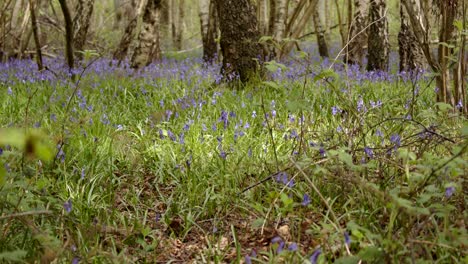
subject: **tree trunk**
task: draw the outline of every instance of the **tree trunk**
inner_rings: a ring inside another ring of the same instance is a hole
[[[217,27],[217,17],[215,4],[213,0],[200,0],[200,10],[199,12],[201,29],[203,46],[203,58],[205,62],[209,63],[213,63],[217,55],[218,51],[218,46],[216,40],[218,36]]]
[[[73,70],[74,65],[73,46],[73,25],[72,20],[69,9],[68,8],[66,0],[59,0],[59,1],[62,11],[64,17],[65,25],[65,42],[66,46],[65,50],[65,54],[67,61],[67,62],[70,72],[72,68]]]
[[[337,17],[339,26],[339,30],[342,42],[342,46],[344,47],[345,46],[347,42],[346,35],[346,30],[343,24],[342,17],[340,9],[339,2],[338,0],[335,0],[335,5],[337,13]]]
[[[290,33],[288,33],[288,37],[294,39],[298,39],[306,25],[313,13],[314,9],[315,9],[318,2],[318,0],[311,0],[308,5],[305,9],[303,14],[299,19],[299,16],[300,10],[297,14],[295,10],[296,17],[293,13],[293,15],[292,20],[288,22],[288,27],[290,27]],[[290,42],[285,44],[282,50],[281,58],[287,55],[288,55],[294,46],[294,43]],[[302,3],[306,4],[304,3],[308,0],[302,0],[296,9],[297,11],[301,4]],[[297,19],[297,24],[295,23],[296,21]]]
[[[32,27],[33,33],[36,49],[36,59],[38,67],[38,70],[41,71],[43,70],[43,62],[42,55],[41,46],[39,38],[39,30],[35,12],[35,10],[37,6],[34,0],[29,0],[31,17]]]
[[[424,55],[414,34],[409,21],[408,15],[403,5],[400,5],[400,19],[401,23],[400,27],[400,31],[398,35],[399,53],[400,62],[399,67],[400,72],[406,71],[405,72],[424,68]]]
[[[369,22],[372,23],[369,27],[368,50],[368,61],[367,70],[372,71],[379,70],[384,71],[388,71],[389,45],[389,34],[388,21],[386,15],[386,0],[371,0],[370,4],[369,13]]]
[[[148,3],[146,5],[143,17],[142,28],[139,34],[138,39],[138,44],[136,48],[132,57],[131,64],[132,68],[139,68],[146,65],[150,64],[153,60],[157,60],[161,59],[160,40],[159,32],[160,16],[160,12],[161,0],[148,0]]]
[[[182,50],[182,41],[184,29],[184,25],[185,9],[184,11],[185,4],[185,0],[179,0],[178,11],[177,21],[176,26],[176,33],[174,41],[175,47],[178,50]]]
[[[233,77],[238,76],[242,82],[247,81],[256,74],[258,66],[255,60],[261,56],[261,48],[258,42],[260,35],[257,27],[257,23],[255,13],[255,9],[249,0],[216,0],[217,12],[220,16],[221,41],[220,42],[223,58],[222,73],[227,81],[232,80]]]
[[[140,15],[139,10],[139,5],[137,5],[137,1],[132,1],[132,3],[133,17],[129,20],[127,25],[125,28],[124,34],[122,36],[119,44],[113,55],[113,58],[119,62],[118,65],[123,60],[124,60],[127,55],[128,51],[133,40],[138,22],[138,19]]]
[[[317,4],[313,10],[314,10],[312,15],[313,19],[315,32],[316,34],[319,52],[320,57],[329,57],[328,47],[326,41],[325,34],[325,30],[323,26],[323,24],[320,17],[319,7],[322,3],[319,2],[322,0],[319,0]]]
[[[74,36],[73,40],[74,46],[74,51],[76,52],[76,56],[80,61],[83,57],[83,53],[86,42],[88,31],[91,21],[94,5],[94,0],[78,0],[76,8],[76,12],[75,16],[73,20],[73,28]]]
[[[269,10],[268,29],[268,34],[269,36],[273,36],[274,32],[275,21],[276,17],[276,4],[277,0],[269,0]]]
[[[272,36],[275,43],[274,44],[272,48],[273,53],[278,60],[281,54],[281,50],[280,46],[282,46],[282,41],[285,29],[286,9],[287,0],[277,0],[277,1],[274,6],[276,8],[271,10],[271,14],[273,14],[274,19],[275,20],[270,22],[273,24],[272,32]]]
[[[267,4],[266,0],[258,0],[257,11],[258,26],[260,34],[263,36],[267,35],[268,33],[268,19]]]
[[[368,11],[368,6],[365,0],[354,0],[354,17],[349,27],[348,31],[349,33],[347,43],[348,41],[348,48],[347,46],[344,62],[350,64],[355,64],[361,67],[363,66],[363,62],[365,51],[367,44],[367,33],[365,29],[367,23]]]
[[[466,76],[468,75],[467,68],[468,57],[466,55],[467,40],[466,36],[461,35],[460,38],[459,48],[459,52],[456,65],[454,68],[454,97],[456,106],[460,111],[466,115],[468,115],[468,107],[467,88],[466,84],[467,80]],[[466,32],[467,28],[467,2],[462,2],[460,10],[461,20],[463,27],[462,29]]]

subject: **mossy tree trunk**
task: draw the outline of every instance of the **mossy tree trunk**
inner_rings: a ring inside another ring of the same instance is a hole
[[[257,60],[261,55],[262,51],[259,43],[258,43],[260,35],[257,26],[257,21],[255,13],[255,9],[250,0],[216,0],[217,12],[220,18],[220,25],[221,37],[220,44],[223,57],[222,68],[222,72],[226,80],[231,80],[237,75],[242,82],[249,80],[252,76],[256,74],[258,69],[258,64]]]

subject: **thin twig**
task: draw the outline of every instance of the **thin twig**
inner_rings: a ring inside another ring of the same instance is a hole
[[[52,211],[46,210],[40,210],[36,211],[31,211],[16,213],[8,215],[2,216],[0,216],[0,220],[14,218],[26,216],[30,215],[47,214],[52,214]]]

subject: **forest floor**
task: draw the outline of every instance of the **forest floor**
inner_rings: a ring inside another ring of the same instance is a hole
[[[0,164],[0,261],[98,263],[346,263],[405,263],[420,260],[443,263],[466,262],[466,189],[468,123],[455,107],[435,102],[435,89],[432,75],[425,73],[388,73],[366,72],[304,57],[280,64],[268,63],[269,79],[232,87],[220,82],[219,65],[204,65],[197,59],[167,60],[138,71],[101,59],[75,69],[74,81],[58,59],[46,61],[50,70],[39,73],[33,61],[25,60],[0,64]]]

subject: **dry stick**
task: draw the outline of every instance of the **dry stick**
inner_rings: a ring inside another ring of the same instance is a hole
[[[386,10],[384,15],[380,18],[372,22],[368,25],[362,30],[359,32],[348,41],[344,47],[343,47],[335,58],[333,62],[329,67],[330,70],[334,65],[343,52],[348,46],[356,37],[360,35],[364,32],[372,25],[387,17],[387,10]]]
[[[0,220],[13,218],[27,216],[31,215],[46,214],[52,214],[52,211],[46,210],[40,210],[36,211],[32,211],[16,213],[8,215],[2,216],[0,216]]]

